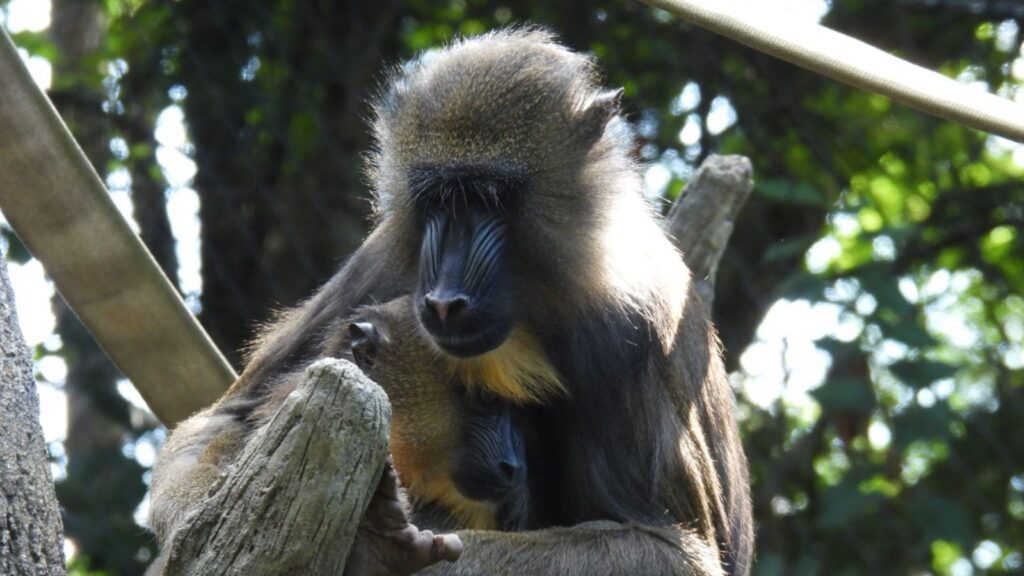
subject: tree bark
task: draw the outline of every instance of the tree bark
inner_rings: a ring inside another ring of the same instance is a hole
[[[174,535],[163,575],[272,575],[287,574],[342,575],[360,522],[379,481],[387,453],[391,413],[386,394],[351,362],[326,358],[311,365],[300,384],[265,427],[249,441],[237,461],[186,524]]]
[[[725,156],[711,155],[698,169],[669,213],[667,231],[675,240],[697,284],[697,288],[709,310],[713,303],[717,267],[732,234],[736,217],[749,195],[753,186],[751,161],[743,156]]]
[[[46,448],[39,420],[39,401],[33,377],[33,366],[29,352],[19,327],[5,260],[0,256],[0,403],[0,574],[11,576],[65,574],[62,544],[62,525],[48,463]]]

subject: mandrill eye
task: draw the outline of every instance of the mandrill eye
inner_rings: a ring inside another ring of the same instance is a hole
[[[351,353],[356,364],[361,370],[366,371],[372,368],[378,355],[380,338],[377,329],[371,322],[356,322],[348,325],[348,333]]]

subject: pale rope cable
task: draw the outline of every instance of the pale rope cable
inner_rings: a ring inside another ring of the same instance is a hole
[[[1024,143],[1024,106],[998,96],[971,88],[952,79],[908,62],[843,34],[820,25],[767,18],[754,22],[749,14],[741,14],[735,4],[722,0],[640,0],[645,3],[665,10],[678,17],[766,53],[860,89],[880,94],[922,111],[984,131]]]

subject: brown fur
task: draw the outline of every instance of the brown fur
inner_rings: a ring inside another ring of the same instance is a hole
[[[422,575],[473,576],[522,576],[526,575],[577,576],[719,576],[723,574],[715,549],[702,536],[683,526],[652,526],[606,522],[589,522],[571,527],[551,528],[529,532],[510,533],[483,531],[465,531],[459,533],[465,545],[463,556],[454,564],[439,564],[417,573]]]
[[[154,468],[151,483],[149,524],[162,546],[170,542],[175,531],[183,525],[186,516],[201,503],[222,473],[234,460],[248,436],[246,426],[229,416],[216,413],[215,407],[211,407],[196,414],[178,425],[165,444]]]

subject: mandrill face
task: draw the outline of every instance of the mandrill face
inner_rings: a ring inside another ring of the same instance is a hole
[[[422,226],[418,289],[415,296],[418,317],[423,327],[441,349],[452,356],[467,358],[483,354],[498,347],[506,340],[514,325],[513,283],[508,270],[506,254],[509,235],[509,216],[524,183],[513,171],[491,168],[451,168],[429,167],[416,170],[410,179],[410,186]]]
[[[617,118],[619,91],[605,93],[592,83],[597,76],[590,59],[544,40],[543,32],[473,38],[405,65],[376,107],[375,134],[378,146],[369,159],[371,180],[375,188],[377,217],[401,231],[403,258],[418,258],[414,291],[417,318],[436,345],[450,357],[474,360],[504,346],[520,327],[537,337],[537,326],[551,322],[549,310],[559,303],[534,298],[554,283],[567,292],[575,290],[556,276],[567,262],[587,259],[597,206],[590,201],[601,197],[580,184],[595,158],[610,153],[604,148],[594,151],[610,121]],[[619,172],[633,174],[632,166],[603,166],[593,179],[603,189]],[[567,281],[587,285],[584,278]]]

